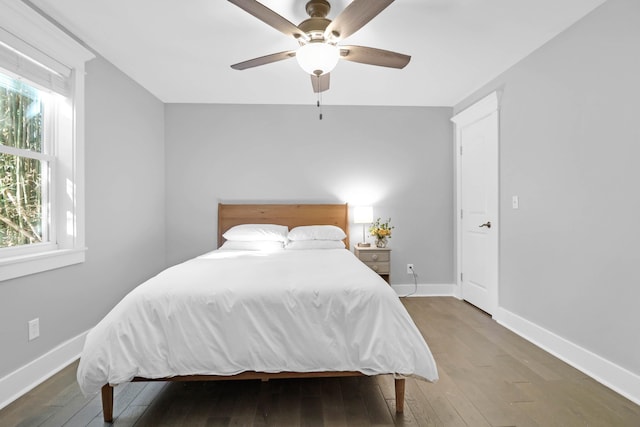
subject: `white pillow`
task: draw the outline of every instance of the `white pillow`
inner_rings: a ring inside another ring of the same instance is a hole
[[[241,241],[276,241],[285,242],[287,239],[288,228],[282,225],[268,224],[242,224],[233,227],[226,231],[223,236],[226,240]]]
[[[345,249],[345,243],[339,240],[300,240],[298,241],[290,241],[285,247],[285,249],[290,250],[296,250],[319,249]]]
[[[277,241],[227,241],[218,249],[223,250],[234,250],[257,251],[273,251],[282,250],[284,246],[283,242]]]
[[[304,240],[332,240],[339,241],[347,237],[346,236],[345,232],[339,227],[332,225],[312,225],[310,226],[301,226],[293,228],[288,235],[289,240],[303,241]]]

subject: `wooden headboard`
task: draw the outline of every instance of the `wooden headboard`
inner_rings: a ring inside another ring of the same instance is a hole
[[[349,248],[348,209],[348,204],[230,204],[218,203],[218,248],[224,243],[223,233],[233,226],[243,224],[276,224],[289,226],[290,231],[293,227],[307,225],[334,225],[343,229],[347,235],[344,241],[347,248]]]

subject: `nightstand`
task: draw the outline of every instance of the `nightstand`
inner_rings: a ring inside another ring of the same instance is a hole
[[[390,283],[390,255],[391,249],[387,248],[367,247],[360,247],[356,246],[354,249],[355,255],[363,262],[382,277],[388,283]]]

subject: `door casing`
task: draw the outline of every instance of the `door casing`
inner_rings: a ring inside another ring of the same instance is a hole
[[[499,101],[497,92],[493,92],[451,118],[455,125],[455,137],[456,185],[456,206],[454,223],[456,224],[456,285],[455,293],[456,297],[464,299],[461,274],[462,272],[463,228],[461,212],[463,204],[462,179],[462,159],[461,148],[462,138],[461,131],[465,126],[476,122],[496,112],[498,130],[495,151],[496,179],[494,185],[496,205],[492,207],[495,213],[495,220],[492,220],[492,229],[494,226],[496,242],[494,246],[495,256],[495,265],[487,266],[495,279],[495,285],[489,294],[489,307],[484,309],[490,314],[494,314],[499,306],[499,232],[500,228],[499,213],[499,202],[500,198],[499,185]]]

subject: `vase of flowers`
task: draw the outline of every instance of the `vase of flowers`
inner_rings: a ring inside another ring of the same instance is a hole
[[[380,217],[370,226],[369,230],[371,235],[375,237],[375,241],[376,247],[381,248],[385,248],[388,242],[391,237],[391,232],[395,227],[390,224],[391,218],[389,218],[386,222],[382,222]]]

